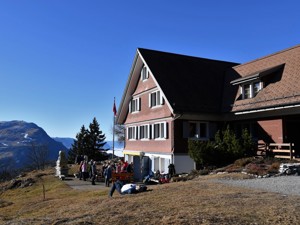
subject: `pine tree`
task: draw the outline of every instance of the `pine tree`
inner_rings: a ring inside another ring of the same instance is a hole
[[[88,140],[89,158],[93,159],[97,161],[103,159],[103,155],[102,155],[101,151],[104,150],[103,148],[106,143],[105,141],[106,137],[105,136],[100,129],[100,126],[95,117],[92,122],[91,124],[90,122],[88,133]]]
[[[88,155],[88,143],[87,145],[88,137],[88,131],[83,124],[82,126],[79,133],[76,134],[76,138],[73,143],[70,151],[69,152],[68,158],[69,162],[74,162],[77,155]]]
[[[106,158],[102,153],[103,148],[106,143],[105,140],[106,138],[104,133],[100,130],[100,126],[96,118],[94,118],[92,122],[92,123],[89,124],[89,128],[87,130],[83,124],[82,126],[79,133],[77,133],[77,134],[71,149],[69,152],[69,162],[73,162],[75,161],[75,157],[79,155],[84,155],[88,156],[88,159],[92,159],[96,161],[98,161],[106,159]]]

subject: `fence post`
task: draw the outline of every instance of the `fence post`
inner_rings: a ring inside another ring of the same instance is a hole
[[[293,143],[290,143],[290,151],[291,161],[294,157],[293,150]]]
[[[294,159],[293,158],[293,153],[292,144],[291,142],[289,147],[290,153],[290,160]]]

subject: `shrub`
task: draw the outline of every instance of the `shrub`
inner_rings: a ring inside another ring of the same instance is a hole
[[[250,158],[245,158],[237,159],[234,163],[235,166],[238,166],[243,167],[253,161],[253,157],[248,157]]]
[[[263,164],[249,163],[245,168],[247,173],[248,173],[261,176],[267,174],[267,170],[266,169],[267,165]]]
[[[253,154],[254,145],[250,135],[247,130],[244,130],[241,139],[238,139],[233,131],[228,126],[225,130],[217,132],[215,136],[215,141],[208,141],[188,140],[188,151],[189,155],[198,165],[200,164],[203,166],[211,165],[218,166],[223,166],[233,162],[238,159],[244,156]],[[248,162],[237,162],[245,165]]]
[[[205,141],[189,140],[188,143],[188,153],[191,158],[198,164],[205,165],[213,163],[214,159],[216,156],[214,151],[214,147],[213,143],[209,141]]]
[[[268,173],[273,174],[277,174],[279,170],[280,164],[280,162],[275,162],[271,164],[271,165],[267,170]]]

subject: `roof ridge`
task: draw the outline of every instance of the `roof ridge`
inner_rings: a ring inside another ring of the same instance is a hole
[[[174,55],[183,57],[199,59],[208,61],[212,61],[221,63],[225,63],[240,64],[240,63],[229,61],[214,59],[202,57],[189,55],[185,54],[170,52],[158,50],[149,49],[145,48],[139,48],[141,47],[137,48],[140,53],[142,52],[140,50],[150,51],[160,53]]]
[[[248,64],[253,63],[260,60],[271,57],[275,55],[280,54],[284,52],[289,51],[293,49],[298,48],[300,47],[300,44],[297,45],[281,50],[274,53],[269,54],[265,56],[257,58],[248,62],[237,65],[232,68],[237,68],[241,66],[247,65]]]

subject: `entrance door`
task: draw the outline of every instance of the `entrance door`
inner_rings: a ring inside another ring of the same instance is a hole
[[[294,143],[295,154],[297,158],[300,158],[300,119],[298,120],[287,120],[286,125],[286,142],[290,143]]]

